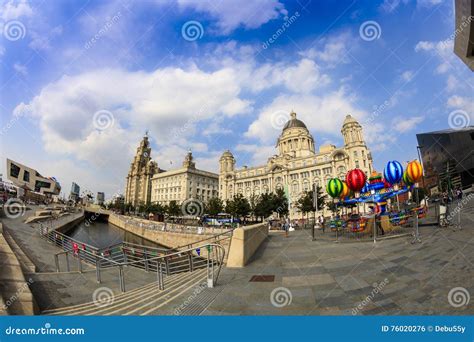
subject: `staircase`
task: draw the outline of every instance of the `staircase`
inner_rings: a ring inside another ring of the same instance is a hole
[[[50,310],[43,311],[42,314],[49,315],[155,315],[160,313],[160,309],[164,306],[172,303],[183,304],[193,298],[193,293],[191,290],[196,288],[196,286],[204,286],[207,275],[205,269],[200,269],[195,271],[179,273],[164,278],[164,290],[160,290],[159,284],[155,282],[133,290],[124,293],[114,294],[104,291],[105,298],[102,302],[98,300],[82,304]]]

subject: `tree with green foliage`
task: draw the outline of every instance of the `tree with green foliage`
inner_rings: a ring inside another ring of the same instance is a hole
[[[259,196],[258,202],[257,202],[254,210],[255,216],[263,218],[266,218],[270,216],[275,211],[275,195],[272,193],[264,193]]]
[[[166,211],[168,215],[173,216],[182,216],[182,213],[181,206],[177,204],[178,203],[174,200],[173,200],[169,202],[169,203],[166,207]]]
[[[244,217],[249,215],[251,209],[248,200],[241,194],[237,194],[231,199],[226,202],[226,212],[231,215],[235,217]]]
[[[296,207],[303,213],[303,217],[305,214],[307,219],[308,217],[308,213],[313,211],[314,213],[315,209],[313,205],[313,192],[311,191],[305,191],[301,196],[296,203]]]
[[[273,211],[278,213],[279,217],[285,216],[288,215],[288,203],[289,203],[285,193],[283,189],[280,188],[276,190],[276,191],[273,198]]]
[[[260,196],[255,194],[252,194],[249,199],[248,202],[249,202],[250,210],[251,216],[252,214],[255,218],[257,216],[256,213],[256,208],[259,202]]]
[[[209,215],[215,216],[223,211],[224,207],[224,203],[223,202],[220,198],[216,197],[212,198],[211,198],[205,206],[205,213]]]
[[[166,212],[165,207],[158,203],[152,203],[149,207],[149,213],[151,213],[157,215],[163,214]]]

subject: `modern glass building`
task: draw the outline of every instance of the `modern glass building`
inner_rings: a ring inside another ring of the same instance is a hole
[[[474,182],[474,126],[469,126],[461,129],[450,129],[426,133],[417,134],[417,138],[420,151],[425,172],[425,186],[432,189],[436,187],[440,190],[451,189],[461,186],[464,188],[471,186]]]

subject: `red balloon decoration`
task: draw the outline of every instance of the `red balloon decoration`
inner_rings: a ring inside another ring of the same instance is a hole
[[[367,178],[365,174],[362,170],[356,168],[350,171],[346,174],[346,182],[348,187],[352,190],[356,192],[358,192],[364,187]]]

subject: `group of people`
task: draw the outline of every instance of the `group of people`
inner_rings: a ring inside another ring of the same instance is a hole
[[[450,203],[451,202],[455,199],[460,200],[463,198],[463,192],[462,188],[458,187],[458,188],[452,190],[448,192],[447,190],[442,193],[442,200],[444,204]]]

